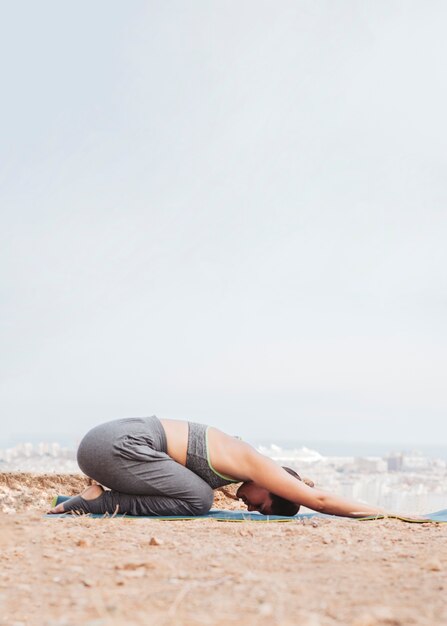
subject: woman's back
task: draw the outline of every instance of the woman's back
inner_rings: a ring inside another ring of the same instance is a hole
[[[238,460],[241,454],[248,444],[245,444],[235,437],[228,435],[215,427],[207,427],[207,436],[208,460],[211,468],[220,474],[231,477],[236,481],[241,481],[245,478],[239,475],[239,465]],[[167,445],[167,452],[174,460],[183,465],[186,465],[189,429],[187,421],[168,419],[159,419],[166,433]]]

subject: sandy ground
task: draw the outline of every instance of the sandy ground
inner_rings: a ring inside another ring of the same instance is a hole
[[[141,625],[226,625],[330,626],[334,625],[361,626],[447,625],[447,585],[445,581],[447,554],[447,524],[407,524],[393,520],[362,522],[341,519],[283,523],[219,522],[214,520],[168,521],[137,519],[92,519],[82,516],[53,519],[41,517],[56,492],[75,493],[86,483],[80,476],[41,476],[0,474],[0,574],[0,625],[78,626]],[[234,503],[217,493],[217,506],[230,508]]]

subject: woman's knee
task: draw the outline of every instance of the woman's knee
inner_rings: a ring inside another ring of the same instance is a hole
[[[214,499],[214,492],[212,488],[208,485],[204,483],[191,501],[191,513],[194,515],[203,515],[209,512],[212,506]]]

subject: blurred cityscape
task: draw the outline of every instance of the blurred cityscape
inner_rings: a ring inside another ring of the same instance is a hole
[[[320,454],[317,450],[301,447],[288,449],[273,444],[266,446],[258,446],[258,450],[281,464],[293,468],[303,477],[311,478],[317,487],[350,498],[383,507],[388,510],[401,513],[413,514],[426,513],[447,508],[447,461],[440,458],[431,458],[419,452],[390,452],[383,456],[332,456]],[[67,473],[79,473],[75,451],[71,448],[62,446],[58,443],[20,443],[15,446],[0,450],[0,472]]]
[[[76,460],[76,451],[70,448],[61,446],[58,442],[48,443],[41,442],[36,444],[28,443],[20,443],[14,446],[4,449],[0,449],[0,472],[23,472],[44,473],[48,472],[53,473],[80,473]]]

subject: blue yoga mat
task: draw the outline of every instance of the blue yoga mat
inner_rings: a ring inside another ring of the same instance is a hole
[[[96,518],[113,517],[132,519],[180,520],[192,519],[205,519],[209,518],[221,521],[266,521],[287,522],[318,517],[330,518],[335,516],[326,515],[317,513],[298,514],[292,517],[279,516],[275,515],[263,515],[257,512],[249,512],[245,510],[236,511],[212,509],[206,515],[200,516],[133,516],[126,514],[121,514],[106,516],[99,514],[88,514],[88,517]],[[385,516],[404,521],[413,523],[442,522],[447,522],[447,509],[437,512],[424,515],[422,520],[409,519],[400,516]],[[362,518],[346,518],[355,521],[370,521],[384,518],[384,516],[373,516]],[[67,496],[57,496],[53,501],[52,505],[55,506],[69,499]],[[51,514],[46,517],[72,517],[77,515],[59,514]]]

